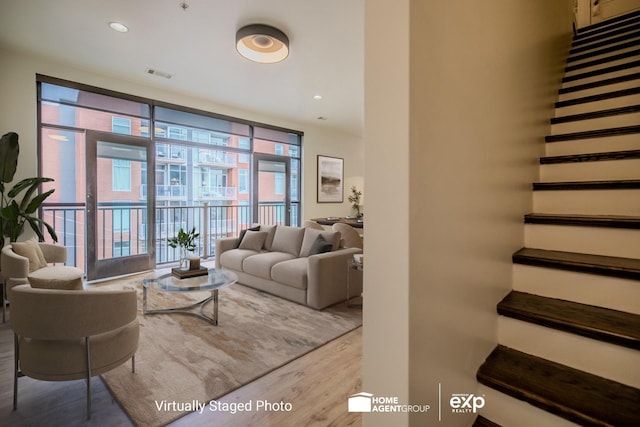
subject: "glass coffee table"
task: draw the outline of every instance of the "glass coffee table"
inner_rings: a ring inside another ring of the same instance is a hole
[[[195,316],[205,320],[213,325],[218,325],[218,291],[234,284],[238,279],[236,274],[228,270],[220,269],[209,269],[208,274],[196,277],[181,279],[169,273],[157,276],[148,277],[143,280],[143,314],[163,314],[174,313],[185,314]],[[210,291],[211,295],[201,301],[185,306],[160,309],[148,309],[147,304],[147,293],[149,289],[154,291],[163,292],[174,292],[178,293],[187,292],[197,292]],[[213,300],[212,315],[205,313],[205,305]]]

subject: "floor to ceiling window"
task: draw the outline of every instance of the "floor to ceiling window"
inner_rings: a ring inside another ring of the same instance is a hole
[[[43,208],[43,218],[55,227],[61,243],[68,248],[70,263],[86,269],[93,250],[124,264],[142,254],[148,254],[154,264],[177,261],[179,254],[167,245],[167,239],[174,236],[180,228],[196,227],[201,234],[197,251],[201,256],[213,256],[216,238],[236,235],[255,221],[299,225],[300,212],[301,148],[302,133],[249,122],[99,89],[38,75],[39,137],[39,174],[55,179],[42,190],[56,189]],[[256,156],[269,156],[270,164],[279,164],[278,169],[258,171]],[[88,169],[94,163],[100,174]]]

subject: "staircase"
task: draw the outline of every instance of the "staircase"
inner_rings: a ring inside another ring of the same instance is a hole
[[[640,426],[640,11],[579,30],[574,38],[549,135],[546,139],[546,156],[540,159],[540,182],[533,184],[533,213],[525,216],[525,247],[513,254],[514,272],[513,290],[499,304],[498,345],[476,373],[486,404],[475,425],[530,426]]]

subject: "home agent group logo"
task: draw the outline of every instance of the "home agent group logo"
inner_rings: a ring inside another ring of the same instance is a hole
[[[361,392],[348,397],[348,412],[378,412],[385,413],[408,412],[421,412],[425,413],[430,409],[430,405],[402,404],[397,396],[374,396],[373,394],[365,392]]]

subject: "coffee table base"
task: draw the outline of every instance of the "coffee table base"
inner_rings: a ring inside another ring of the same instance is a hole
[[[215,326],[218,326],[218,289],[211,291],[211,295],[203,300],[192,304],[180,307],[160,309],[147,309],[147,288],[143,286],[143,315],[152,314],[170,314],[174,313],[194,316],[202,319]],[[205,306],[209,301],[213,301],[213,311],[212,315],[205,314]],[[198,307],[200,311],[195,311]]]

